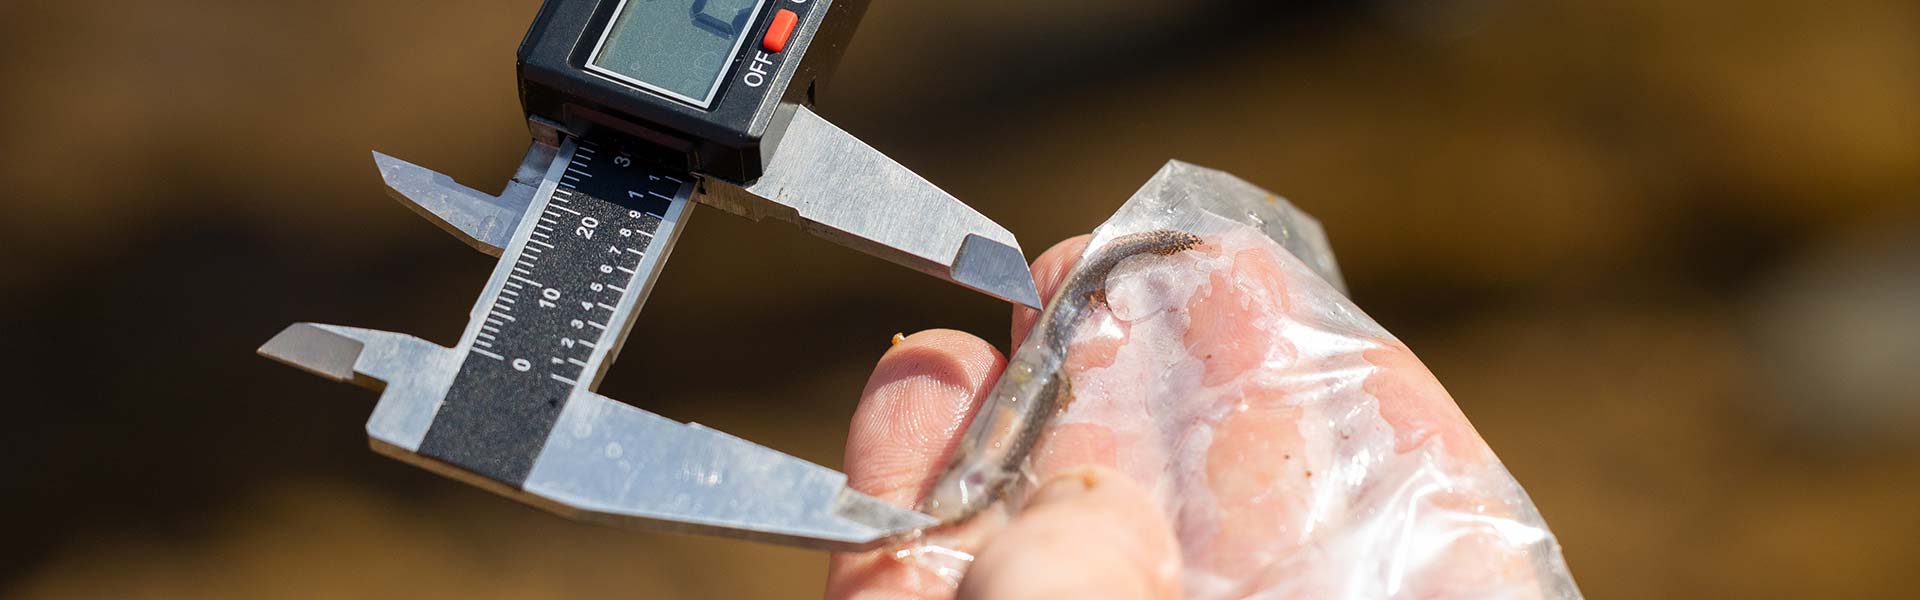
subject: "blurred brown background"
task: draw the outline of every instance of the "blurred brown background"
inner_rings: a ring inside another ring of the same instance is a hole
[[[1424,356],[1529,491],[1561,538],[1577,579],[1592,597],[1910,597],[1920,554],[1920,67],[1920,6],[1908,0],[1806,2],[1426,0],[1236,2],[978,0],[973,2],[876,2],[821,111],[1017,232],[1031,254],[1098,223],[1169,157],[1228,170],[1289,197],[1326,222],[1358,302]],[[384,197],[367,151],[379,148],[491,191],[504,182],[526,143],[512,73],[513,52],[537,1],[27,2],[0,4],[0,233],[13,262],[0,272],[0,335],[7,415],[0,423],[0,594],[21,597],[812,597],[820,590],[823,554],[576,525],[373,455],[361,430],[375,396],[257,359],[251,349],[293,320],[341,323],[453,341],[492,263]],[[701,210],[602,391],[678,419],[697,420],[826,464],[838,464],[845,423],[868,369],[894,332],[954,326],[1005,344],[1005,306],[786,229]]]

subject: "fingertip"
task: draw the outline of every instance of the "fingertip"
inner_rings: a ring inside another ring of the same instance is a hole
[[[1105,467],[1086,467],[1067,471],[1051,479],[1030,497],[1021,514],[978,555],[960,589],[960,599],[1000,599],[1082,597],[1158,599],[1179,597],[1180,561],[1177,542],[1160,509],[1147,491],[1119,472]]]
[[[1001,359],[1001,353],[991,344],[971,334],[951,329],[930,329],[907,335],[896,334],[890,342],[890,346],[877,362],[874,370],[862,395],[864,399],[875,391],[875,385],[888,383],[882,375],[919,374],[931,375],[951,380],[975,380],[983,371],[994,367]]]
[[[878,361],[856,407],[848,437],[844,467],[849,487],[900,506],[912,506],[937,475],[981,400],[1005,365],[1001,354],[992,345],[972,335],[952,330],[932,330],[895,338],[890,348]],[[830,562],[826,597],[831,598],[921,599],[943,595],[921,570],[894,560],[883,552],[835,553]]]
[[[974,336],[953,330],[928,330],[898,339],[876,364],[855,411],[847,441],[845,466],[850,487],[900,505],[910,505],[936,474],[982,398],[1005,364],[1001,353],[990,344]]]

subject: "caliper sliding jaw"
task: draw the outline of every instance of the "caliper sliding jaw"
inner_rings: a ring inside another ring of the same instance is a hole
[[[1039,297],[1018,244],[1008,231],[812,112],[799,106],[762,178],[744,186],[640,165],[618,148],[579,139],[536,117],[529,121],[535,138],[513,178],[499,196],[478,192],[437,173],[376,152],[375,160],[392,196],[468,244],[502,260],[475,306],[462,340],[451,349],[405,334],[302,322],[285,329],[257,350],[265,356],[327,378],[382,392],[366,427],[372,447],[381,453],[572,518],[619,525],[733,537],[830,550],[861,550],[934,523],[934,518],[850,490],[843,474],[697,424],[682,424],[594,393],[681,230],[694,200],[754,219],[774,217],[834,241],[1002,299],[1037,308]],[[577,319],[548,315],[576,303],[586,311]],[[545,347],[552,329],[570,354]],[[537,352],[525,350],[533,337],[543,344]]]

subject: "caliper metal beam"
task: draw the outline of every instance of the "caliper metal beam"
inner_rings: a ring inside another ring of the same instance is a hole
[[[534,142],[514,178],[500,195],[483,194],[409,163],[376,153],[376,162],[394,197],[467,243],[501,260],[471,312],[468,329],[451,349],[404,334],[309,323],[291,325],[259,349],[260,354],[325,377],[382,392],[366,428],[373,447],[385,454],[561,514],[591,521],[743,538],[834,550],[864,549],[935,522],[932,518],[849,490],[843,474],[702,426],[678,423],[594,393],[685,223],[701,181],[638,162],[620,148],[558,136]],[[1023,258],[1010,233],[802,108],[769,175],[747,189],[708,181],[708,202],[748,216],[777,216],[836,241],[1019,303],[1039,303]]]

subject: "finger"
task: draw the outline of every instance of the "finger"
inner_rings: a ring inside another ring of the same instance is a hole
[[[856,410],[847,442],[845,468],[851,488],[901,506],[912,506],[937,477],[974,412],[1005,364],[999,352],[986,342],[968,334],[944,329],[918,333],[899,342],[879,360]],[[882,551],[858,554],[835,554],[830,561],[827,598],[933,598],[945,586],[932,574],[887,557]]]
[[[1115,470],[1088,466],[1056,477],[1034,494],[1020,515],[979,554],[960,587],[959,598],[966,600],[1012,600],[1054,598],[1178,599],[1180,564],[1177,543],[1159,508],[1145,490]]]
[[[911,505],[937,475],[983,395],[1004,365],[1000,353],[985,341],[965,333],[948,330],[928,330],[903,339],[879,359],[854,415],[846,449],[846,467],[850,487],[900,505]]]
[[[1043,302],[1049,300],[1084,252],[1091,236],[1081,235],[1060,242],[1041,254],[1032,264],[1032,271]],[[1018,348],[1040,315],[1040,311],[1021,306],[1015,306],[1013,315],[1012,336],[1013,348]]]

